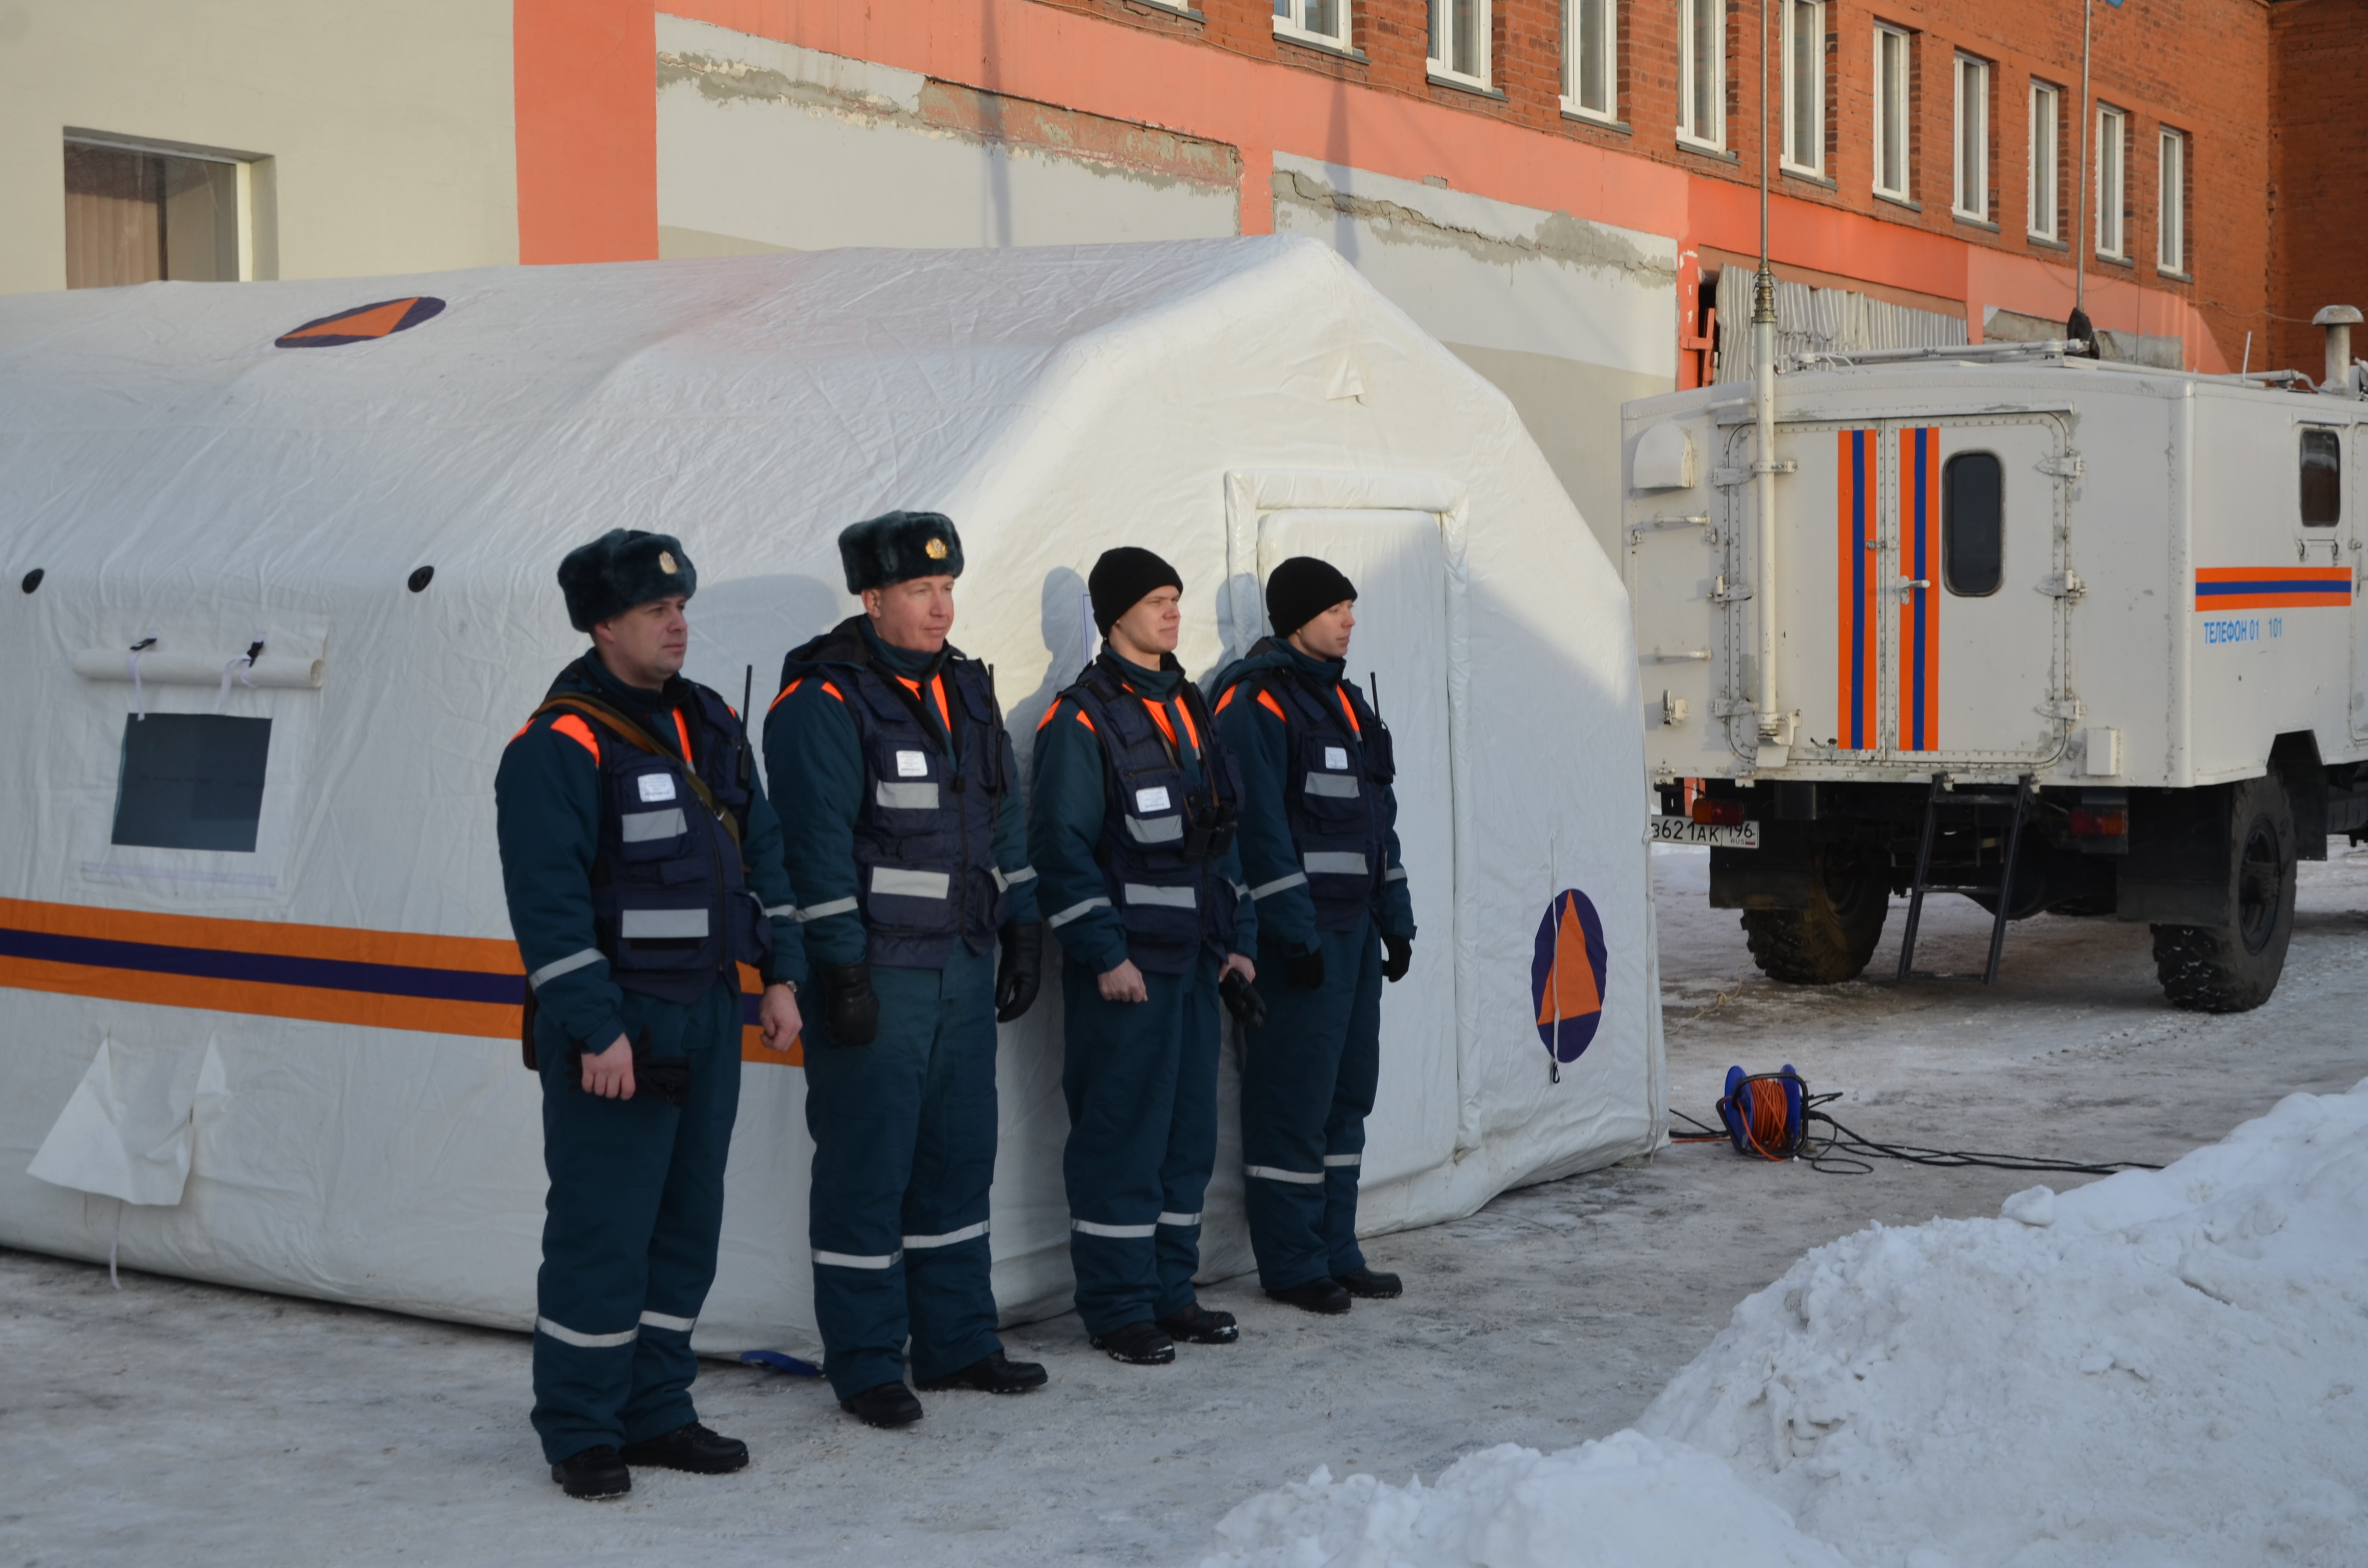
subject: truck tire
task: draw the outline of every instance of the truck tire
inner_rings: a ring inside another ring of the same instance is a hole
[[[1791,984],[1835,984],[1856,978],[1864,970],[1880,937],[1887,915],[1890,888],[1887,869],[1878,861],[1847,857],[1838,851],[1819,850],[1813,855],[1812,904],[1804,910],[1746,910],[1740,918],[1756,967],[1773,980]]]
[[[2293,932],[2297,878],[2298,846],[2290,798],[2278,773],[2236,784],[2230,810],[2232,870],[2236,883],[2236,921],[2226,927],[2152,925],[2153,949],[2160,983],[2169,1003],[2182,1009],[2212,1013],[2241,1012],[2261,1006],[2275,990]]]

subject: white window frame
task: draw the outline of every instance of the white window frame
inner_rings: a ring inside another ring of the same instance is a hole
[[[2063,213],[2059,176],[2062,89],[2035,80],[2031,84],[2029,159],[2026,200],[2026,231],[2031,237],[2061,244]],[[2048,218],[2044,227],[2033,221],[2044,204]]]
[[[1990,222],[1988,145],[1991,69],[1988,62],[1960,53],[1954,60],[1955,111],[1952,122],[1952,210],[1957,217],[1985,222]]]
[[[1679,108],[1677,134],[1679,144],[1713,153],[1725,153],[1724,108],[1727,71],[1725,0],[1679,0]],[[1692,110],[1697,95],[1696,68],[1692,45],[1702,17],[1709,18],[1718,74],[1708,96],[1710,123],[1706,126],[1693,122]]]
[[[1618,0],[1563,0],[1564,62],[1561,108],[1565,114],[1606,124],[1619,124],[1617,61],[1619,49]],[[1584,40],[1591,28],[1599,33],[1600,45],[1594,81],[1585,80]]]
[[[1873,30],[1873,187],[1876,194],[1905,202],[1911,199],[1913,152],[1912,129],[1912,42],[1910,35],[1901,28],[1877,23]],[[1890,119],[1896,109],[1898,149],[1896,168],[1886,167],[1885,135],[1894,129]],[[1896,83],[1892,82],[1886,68],[1887,45],[1897,44]],[[1886,183],[1886,176],[1896,176],[1896,183]],[[1891,91],[1896,85],[1896,104]]]
[[[1273,32],[1276,36],[1341,51],[1351,50],[1351,0],[1332,0],[1339,26],[1338,33],[1326,33],[1308,27],[1306,19],[1311,4],[1320,4],[1322,0],[1274,0]]]
[[[1493,91],[1490,58],[1494,0],[1468,0],[1479,12],[1476,72],[1458,69],[1451,60],[1433,51],[1427,60],[1427,73],[1431,79],[1473,87],[1482,91]],[[1452,11],[1459,0],[1429,0],[1429,17],[1431,23],[1428,50],[1436,51],[1452,29]],[[1438,25],[1445,17],[1449,26]]]
[[[2159,133],[2157,254],[2157,271],[2184,276],[2189,272],[2186,250],[2185,187],[2190,138],[2184,132],[2164,127]]]
[[[2127,153],[2127,112],[2100,105],[2097,111],[2096,164],[2092,173],[2098,199],[2093,238],[2097,256],[2114,260],[2128,260],[2124,218]]]
[[[1825,176],[1825,146],[1827,136],[1825,45],[1826,28],[1826,0],[1782,0],[1782,111],[1780,164],[1784,170],[1821,178]],[[1806,107],[1815,125],[1808,159],[1798,157],[1797,135],[1802,108]],[[1800,29],[1805,25],[1809,30],[1809,69],[1804,74],[1800,69]]]

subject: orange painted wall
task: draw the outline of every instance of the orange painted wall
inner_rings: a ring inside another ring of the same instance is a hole
[[[1410,51],[1419,84],[1420,36],[1407,42],[1380,3],[1357,7],[1365,62],[1342,62],[1275,41],[1264,5],[1205,0],[1203,28],[1108,1],[979,0],[956,6],[920,0],[666,0],[668,14],[996,92],[1234,144],[1243,154],[1241,223],[1246,233],[1270,230],[1272,155],[1278,149],[1407,179],[1440,176],[1455,189],[1678,238],[1680,246],[1757,253],[1757,191],[1726,168],[1716,177],[1684,166],[1702,160],[1588,127],[1557,135],[1501,105],[1447,89],[1378,79],[1387,62]],[[518,0],[521,255],[532,262],[655,256],[653,0]],[[1770,201],[1771,250],[1778,261],[1965,302],[1975,338],[1985,303],[2031,310],[2054,293],[2051,267],[1999,244],[1971,244],[1948,231],[1944,188],[1936,222],[1879,220],[1860,200],[1788,180]],[[2215,338],[2177,295],[2121,281],[2091,284],[2090,312],[2100,326],[2181,335],[2204,368],[2220,368]],[[1527,99],[1553,90],[1513,34],[1522,0],[1506,0],[1499,27],[1499,69]],[[1748,123],[1755,88],[1739,66],[1731,140],[1757,165]],[[1922,118],[1941,117],[1924,142],[1939,142],[1945,179],[1946,103],[1928,90]],[[1668,93],[1639,80],[1637,109]],[[1995,154],[2001,168],[2018,167],[2003,144]]]

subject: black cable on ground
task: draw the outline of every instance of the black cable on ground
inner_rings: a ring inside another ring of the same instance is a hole
[[[2157,1170],[2161,1166],[2141,1162],[2078,1162],[2014,1154],[1937,1148],[1881,1142],[1856,1132],[1818,1108],[1842,1097],[1838,1092],[1804,1098],[1798,1143],[1792,1154],[1823,1174],[1871,1174],[1874,1158],[1942,1168],[1977,1167],[2020,1172],[2103,1176],[2127,1169]],[[1679,1110],[1669,1113],[1700,1131],[1697,1134],[1672,1135],[1671,1142],[1730,1142],[1729,1131],[1713,1128]],[[1755,1082],[1782,1080],[1783,1074],[1759,1074],[1737,1085],[1738,1095]],[[1811,1130],[1819,1125],[1830,1130],[1821,1138]],[[1721,1099],[1723,1116],[1729,1101]]]

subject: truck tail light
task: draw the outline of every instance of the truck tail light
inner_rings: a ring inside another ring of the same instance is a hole
[[[1719,826],[1739,826],[1745,820],[1743,803],[1736,800],[1699,797],[1691,803],[1691,819],[1698,824]]]
[[[2118,808],[2103,809],[2076,808],[2070,811],[2070,830],[2075,837],[2119,837],[2128,835],[2127,811]]]

